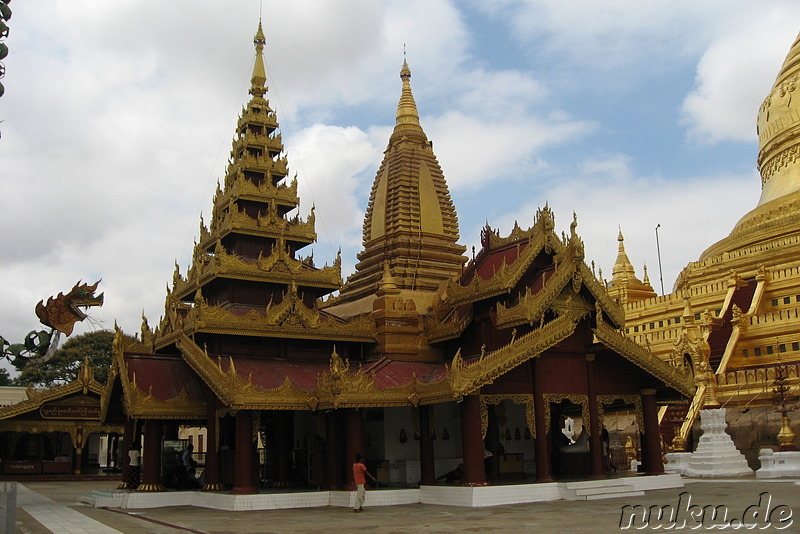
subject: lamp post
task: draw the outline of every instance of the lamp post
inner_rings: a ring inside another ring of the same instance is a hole
[[[655,228],[656,241],[657,247],[658,260],[659,268],[659,273],[661,289],[661,295],[664,295],[663,275],[661,258],[660,249],[659,236],[658,231],[660,227],[660,222]]]

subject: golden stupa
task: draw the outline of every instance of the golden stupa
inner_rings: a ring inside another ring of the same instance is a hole
[[[626,334],[665,360],[691,368],[699,387],[695,396],[684,405],[664,408],[661,413],[662,432],[669,437],[674,431],[678,450],[683,447],[701,407],[718,403],[729,407],[740,406],[742,410],[762,406],[765,415],[776,402],[770,388],[783,368],[796,392],[800,370],[800,160],[800,93],[796,93],[800,61],[800,35],[790,49],[771,90],[758,111],[757,130],[759,140],[758,165],[762,183],[762,193],[756,207],[741,218],[729,235],[706,249],[698,260],[687,265],[679,275],[672,293],[663,296],[645,295],[621,246],[610,289],[626,308]],[[770,430],[751,436],[753,442],[769,443]],[[738,423],[753,426],[753,422],[747,416]]]

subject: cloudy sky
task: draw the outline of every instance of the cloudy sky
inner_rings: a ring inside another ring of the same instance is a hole
[[[177,261],[185,273],[202,213],[208,218],[217,181],[222,179],[237,116],[246,100],[254,54],[252,42],[260,11],[267,39],[268,98],[278,113],[290,167],[299,177],[302,215],[316,205],[318,242],[312,249],[318,263],[330,262],[341,246],[346,275],[353,271],[369,190],[394,122],[404,45],[413,74],[412,86],[425,130],[444,171],[460,218],[462,244],[473,247],[485,222],[507,234],[515,221],[528,228],[537,208],[549,201],[565,231],[575,210],[588,255],[610,278],[620,226],[638,274],[646,263],[654,286],[660,292],[655,226],[659,224],[664,287],[669,292],[680,269],[729,232],[738,219],[756,205],[760,191],[756,162],[755,115],[800,27],[800,3],[787,0],[616,0],[612,1],[426,0],[243,0],[227,4],[181,0],[170,1],[29,0],[12,3],[4,95],[0,100],[0,277],[4,287],[0,310],[0,334],[15,343],[39,325],[33,310],[37,302],[78,282],[100,280],[107,303],[75,332],[113,327],[115,319],[127,332],[138,332],[143,311],[154,324],[162,314],[165,289]]]

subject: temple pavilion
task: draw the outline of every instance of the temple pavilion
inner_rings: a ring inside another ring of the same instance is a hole
[[[316,240],[314,212],[307,219],[292,214],[298,206],[297,181],[290,176],[276,114],[269,105],[263,56],[265,38],[259,23],[249,99],[238,119],[226,174],[214,197],[211,220],[201,222],[191,266],[184,274],[177,267],[167,292],[164,316],[152,329],[145,318],[135,341],[117,331],[113,369],[104,401],[125,406],[124,448],[142,441],[144,465],[139,491],[162,491],[162,444],[177,437],[178,425],[206,426],[205,489],[254,494],[261,485],[348,488],[353,455],[363,452],[384,482],[435,485],[437,477],[463,463],[463,484],[479,486],[512,474],[546,482],[561,476],[603,478],[608,468],[603,459],[604,421],[615,414],[629,413],[641,439],[641,459],[646,473],[664,473],[658,414],[660,404],[685,400],[695,392],[690,369],[660,359],[643,345],[625,336],[625,310],[586,263],[576,217],[560,235],[548,205],[538,210],[527,229],[517,225],[507,237],[487,226],[481,233],[481,250],[468,262],[459,243],[458,218],[442,171],[422,126],[411,87],[411,69],[403,62],[396,122],[372,187],[363,227],[363,245],[354,274],[343,282],[339,260],[319,268],[302,250]],[[574,445],[563,440],[566,424],[579,426]]]

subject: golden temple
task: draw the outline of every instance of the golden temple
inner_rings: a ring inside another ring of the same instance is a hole
[[[201,219],[191,265],[184,274],[177,265],[165,298],[165,314],[153,328],[145,317],[136,340],[116,329],[113,370],[97,405],[124,407],[123,450],[144,444],[142,483],[126,478],[122,486],[141,491],[162,491],[166,485],[163,445],[177,440],[179,425],[204,426],[205,490],[250,494],[265,485],[349,488],[353,482],[347,466],[362,452],[393,485],[437,484],[437,475],[463,465],[462,484],[475,486],[512,479],[605,478],[613,467],[603,451],[627,439],[646,473],[663,474],[662,438],[684,448],[701,407],[723,403],[769,405],[771,381],[785,368],[789,390],[797,385],[800,363],[800,166],[796,165],[800,111],[791,99],[800,59],[800,40],[794,44],[772,91],[759,112],[759,165],[764,183],[761,201],[730,233],[682,271],[672,294],[657,296],[646,273],[638,279],[619,232],[618,257],[608,284],[587,265],[576,215],[559,236],[553,211],[546,205],[504,237],[488,225],[481,231],[481,249],[468,262],[459,239],[458,217],[442,170],[421,124],[407,61],[402,62],[396,123],[373,183],[363,225],[363,248],[354,273],[343,282],[340,257],[322,268],[299,253],[316,240],[314,211],[305,219],[291,213],[298,208],[297,179],[291,180],[276,112],[270,107],[263,55],[266,39],[259,22],[248,101],[237,120],[226,174],[215,192],[209,224]],[[621,458],[614,458],[614,467],[630,469],[623,445]],[[16,412],[0,410],[0,419],[14,419]],[[578,427],[574,441],[564,431]]]

